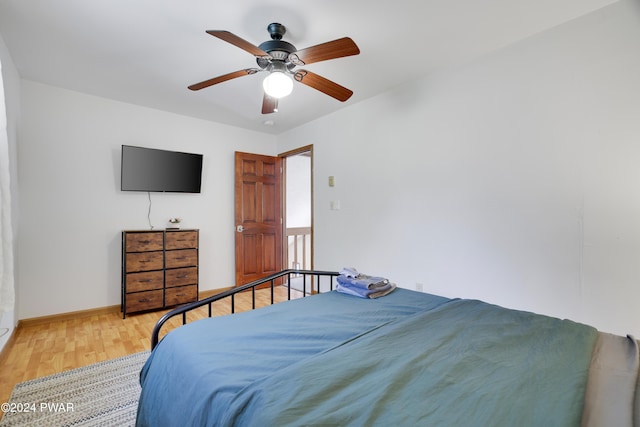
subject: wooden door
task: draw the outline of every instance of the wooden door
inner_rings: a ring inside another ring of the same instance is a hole
[[[236,231],[235,235],[236,287],[282,270],[282,243],[281,164],[281,158],[247,153],[235,152],[235,217]]]

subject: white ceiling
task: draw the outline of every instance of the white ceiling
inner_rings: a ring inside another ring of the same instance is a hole
[[[327,0],[312,2],[285,0],[243,0],[227,2],[203,0],[0,0],[0,32],[22,78],[107,98],[264,132],[277,134],[370,97],[435,70],[459,64],[612,3],[617,0]],[[256,66],[254,56],[208,34],[204,30],[227,30],[256,45],[270,39],[266,27],[270,22],[280,22],[288,28],[284,39],[300,49],[346,36],[352,37],[361,50],[361,55],[310,64],[306,68],[355,91],[345,104],[297,82],[293,93],[280,101],[278,114],[261,115],[263,73],[239,78],[194,92],[187,89],[188,85],[237,70]],[[274,126],[264,126],[264,120],[274,120]]]

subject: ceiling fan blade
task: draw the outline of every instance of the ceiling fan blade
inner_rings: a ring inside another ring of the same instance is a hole
[[[278,99],[270,96],[265,93],[263,99],[262,110],[262,114],[270,114],[278,111]]]
[[[319,75],[306,70],[298,70],[294,75],[295,80],[306,85],[324,93],[342,102],[346,101],[353,95],[352,91],[338,84]]]
[[[243,76],[257,73],[260,69],[255,69],[246,69],[237,71],[220,76],[198,83],[188,86],[188,89],[195,91],[220,83],[236,78]]]
[[[358,47],[352,39],[348,37],[343,38],[310,47],[294,52],[289,55],[289,60],[293,63],[299,66],[332,59],[345,57],[359,54],[360,52]]]
[[[239,37],[228,31],[220,30],[207,30],[206,32],[211,35],[236,46],[248,52],[257,57],[261,57],[272,58],[269,54],[253,44]]]

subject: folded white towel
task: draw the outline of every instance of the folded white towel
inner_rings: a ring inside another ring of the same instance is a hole
[[[369,275],[360,274],[354,278],[343,275],[337,276],[337,282],[343,285],[348,285],[354,287],[358,287],[364,289],[373,289],[382,287],[388,284],[389,280],[385,278],[381,277],[367,276]]]
[[[355,268],[349,267],[344,267],[339,273],[347,277],[355,278],[360,274]]]

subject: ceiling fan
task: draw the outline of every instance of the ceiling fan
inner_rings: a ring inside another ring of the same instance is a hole
[[[272,40],[264,42],[257,46],[227,31],[219,30],[206,30],[207,33],[244,50],[255,56],[259,68],[248,68],[223,75],[188,86],[191,90],[195,91],[242,76],[265,72],[269,73],[263,83],[264,93],[262,109],[262,114],[268,114],[278,111],[278,99],[289,94],[292,90],[293,84],[293,79],[343,102],[349,99],[354,92],[336,83],[310,71],[295,68],[317,62],[360,54],[360,50],[350,37],[346,37],[299,50],[290,43],[281,39],[286,32],[286,28],[280,23],[270,23],[267,28]]]

